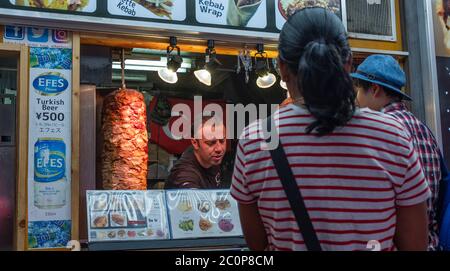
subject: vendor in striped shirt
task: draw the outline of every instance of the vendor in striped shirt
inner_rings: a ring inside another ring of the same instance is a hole
[[[404,72],[398,63],[393,57],[384,55],[372,55],[367,58],[358,68],[356,72],[351,75],[354,79],[355,86],[358,92],[357,99],[360,106],[383,112],[397,119],[405,128],[412,140],[413,145],[419,156],[424,173],[431,190],[432,195],[428,203],[429,227],[429,250],[437,250],[439,241],[437,216],[437,212],[439,189],[439,182],[441,179],[441,170],[439,156],[440,151],[435,138],[429,128],[416,117],[408,110],[404,102],[413,100],[401,90],[407,81]]]
[[[307,8],[299,11],[286,22],[280,35],[279,48],[279,60],[282,80],[286,82],[293,103],[278,109],[273,116],[279,138],[294,176],[322,250],[366,250],[373,244],[379,244],[379,250],[426,250],[428,242],[427,200],[430,196],[430,191],[422,171],[419,159],[410,138],[400,122],[393,117],[367,109],[358,109],[355,104],[356,95],[350,75],[352,55],[344,26],[336,15],[321,8]],[[264,145],[265,140],[254,136],[259,131],[264,131],[263,122],[258,121],[245,128],[238,146],[232,183],[231,194],[238,201],[243,232],[249,247],[254,250],[306,250],[305,242],[275,168],[270,153]]]

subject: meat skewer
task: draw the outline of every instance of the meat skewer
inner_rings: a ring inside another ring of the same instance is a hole
[[[102,166],[103,188],[107,190],[147,190],[148,137],[146,123],[146,107],[143,95],[139,91],[128,89],[119,89],[110,94],[105,98],[102,116],[102,128],[104,140],[102,156]]]

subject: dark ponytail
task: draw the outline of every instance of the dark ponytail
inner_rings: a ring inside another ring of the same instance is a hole
[[[333,132],[336,127],[343,126],[352,118],[355,111],[355,94],[350,76],[344,67],[351,57],[351,52],[346,33],[342,23],[336,15],[322,8],[308,8],[299,11],[291,17],[285,25],[280,35],[279,51],[281,60],[287,63],[290,70],[297,75],[300,94],[303,96],[306,107],[316,120],[307,129],[307,133],[316,132],[320,137]]]

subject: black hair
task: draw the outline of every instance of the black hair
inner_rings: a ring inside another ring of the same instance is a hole
[[[388,97],[396,101],[403,101],[405,97],[402,95],[388,88],[381,85],[378,85],[385,93]],[[364,80],[356,78],[353,79],[353,80],[355,88],[359,88],[364,89],[362,90],[366,92],[376,83],[374,83]]]
[[[356,96],[350,75],[345,69],[345,64],[349,62],[352,56],[346,31],[341,21],[334,13],[322,8],[315,7],[313,8],[306,8],[298,11],[286,22],[280,35],[279,48],[279,55],[280,61],[285,62],[289,68],[298,78],[298,87],[307,108],[316,120],[306,129],[307,133],[316,132],[319,137],[333,132],[336,127],[343,126],[353,117],[355,110],[355,100]]]

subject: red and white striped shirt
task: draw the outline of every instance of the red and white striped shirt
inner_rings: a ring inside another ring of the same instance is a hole
[[[393,240],[396,228],[396,207],[416,205],[429,199],[430,192],[421,169],[420,162],[409,137],[403,130],[401,124],[392,117],[366,109],[357,110],[352,120],[344,127],[337,128],[332,134],[321,137],[306,133],[305,128],[315,120],[306,109],[291,104],[278,110],[275,115],[279,135],[315,229],[323,250],[365,250],[369,241],[374,240],[380,242],[382,250],[395,250]],[[261,129],[261,122],[255,122],[245,129],[238,146],[231,190],[231,194],[239,203],[246,204],[257,203],[260,215],[265,227],[270,250],[306,250],[303,239],[275,169],[269,151],[260,149],[263,139],[252,139],[247,136]]]

